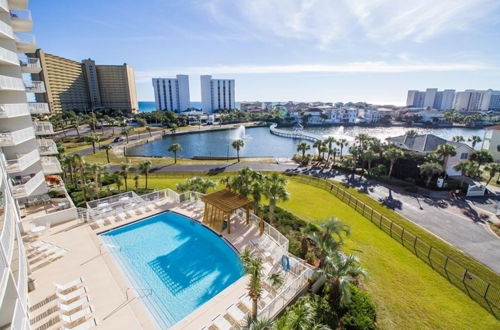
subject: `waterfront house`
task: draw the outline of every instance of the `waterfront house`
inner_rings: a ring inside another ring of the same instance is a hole
[[[493,157],[495,162],[500,162],[500,125],[497,125],[485,128],[485,132],[483,140],[482,149],[489,151]]]

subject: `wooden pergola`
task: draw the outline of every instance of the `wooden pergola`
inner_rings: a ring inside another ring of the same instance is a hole
[[[249,223],[250,211],[253,202],[247,198],[236,193],[228,189],[224,189],[201,197],[205,204],[203,223],[207,225],[219,233],[221,233],[223,229],[223,224],[227,219],[227,225],[228,235],[231,231],[230,221],[231,215],[234,211],[243,208],[246,210],[246,222]]]

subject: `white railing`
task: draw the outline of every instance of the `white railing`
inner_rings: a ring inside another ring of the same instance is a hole
[[[47,175],[62,173],[63,172],[59,161],[56,157],[44,156],[42,157],[41,158],[41,162],[43,170],[43,172]]]
[[[17,43],[17,47],[19,52],[31,52],[34,48],[36,51],[36,39],[34,35],[29,33],[15,33],[14,37]]]
[[[22,330],[26,329],[27,321],[27,314],[23,306],[19,300],[18,298],[15,305],[14,312],[12,320],[10,327],[10,329]]]
[[[13,173],[22,171],[40,159],[40,157],[39,153],[37,149],[35,149],[30,152],[26,154],[20,155],[15,159],[7,160],[7,166],[6,168],[8,172]]]
[[[12,194],[17,198],[29,196],[40,184],[44,182],[44,175],[42,172],[38,172],[26,182],[22,184],[13,185]]]
[[[34,58],[28,57],[27,60],[21,60],[19,61],[22,68],[26,68],[30,70],[37,70],[41,69],[41,66],[40,61],[38,58]]]
[[[37,139],[38,146],[40,155],[52,155],[57,154],[59,153],[57,147],[56,143],[53,140],[49,139]]]
[[[46,89],[45,90],[45,85],[43,81],[31,81],[29,82],[25,82],[25,86],[26,92],[35,93],[45,93]]]
[[[10,104],[0,104],[0,118],[7,118],[21,116],[29,115],[30,113],[28,109],[28,105],[25,103],[14,103]]]
[[[283,130],[276,128],[278,124],[273,124],[270,126],[270,130],[271,134],[283,137],[291,138],[296,139],[307,140],[313,142],[314,142],[321,139],[321,138],[312,134],[306,133],[302,131],[293,131]]]
[[[285,252],[287,252],[289,247],[289,240],[280,232],[275,228],[268,223],[264,221],[256,215],[250,212],[250,222],[254,224],[255,226],[259,227],[262,221],[264,225],[264,230],[263,234],[268,236]],[[246,215],[244,210],[240,209],[237,214],[244,219]]]
[[[18,232],[18,238],[19,260],[19,269],[17,283],[19,298],[22,304],[26,304],[27,298],[27,260],[25,251],[22,239]]]
[[[0,243],[2,247],[3,253],[5,254],[6,260],[5,259],[6,265],[4,266],[8,266],[8,260],[10,260],[10,257],[13,239],[14,227],[14,216],[12,207],[13,207],[12,202],[6,201],[4,211],[5,212],[4,217],[4,221],[2,231],[0,235]]]
[[[33,122],[33,127],[36,135],[50,135],[54,134],[53,126],[52,123],[51,123],[47,121],[35,121],[37,122]]]
[[[18,20],[30,20],[31,22],[32,18],[31,11],[26,9],[20,10],[22,9],[14,9],[16,10],[11,10],[10,13],[11,18],[13,21]]]
[[[9,132],[0,132],[0,146],[13,146],[33,138],[35,137],[33,128],[32,127],[29,127],[15,131]]]
[[[28,105],[29,112],[32,114],[48,114],[51,112],[47,103],[37,102],[29,102]]]
[[[19,78],[10,77],[8,76],[0,75],[0,90],[19,90],[21,91],[25,89],[23,80]]]
[[[18,62],[18,58],[17,53],[14,52],[5,48],[0,48],[0,59],[5,62],[7,62],[11,64],[17,64]]]
[[[0,0],[0,8],[1,8],[6,12],[10,11],[9,10],[8,3],[7,5],[7,0]]]
[[[11,26],[6,23],[2,21],[0,21],[0,33],[1,33],[9,37],[10,38],[14,38],[14,34]]]

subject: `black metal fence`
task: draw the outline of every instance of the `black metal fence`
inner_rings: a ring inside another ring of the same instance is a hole
[[[351,194],[345,189],[326,180],[303,175],[292,175],[293,177],[305,183],[313,185],[328,191],[350,206],[413,253],[456,286],[463,291],[472,299],[478,303],[492,314],[498,319],[500,319],[500,290],[473,273],[445,254],[419,237],[375,210]]]

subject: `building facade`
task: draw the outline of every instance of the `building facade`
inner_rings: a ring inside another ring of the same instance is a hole
[[[156,108],[159,110],[168,110],[176,112],[179,112],[187,110],[191,107],[190,102],[189,81],[189,77],[186,75],[177,75],[176,78],[154,78],[152,79],[155,97]]]
[[[211,113],[217,110],[235,110],[235,79],[212,79],[212,76],[208,75],[203,75],[200,77],[201,85],[201,92],[202,110],[207,113]]]
[[[486,127],[482,145],[482,149],[490,152],[495,162],[500,162],[500,125],[494,125],[496,126]]]
[[[130,111],[134,113],[138,111],[138,105],[136,91],[134,71],[130,65],[96,65],[92,59],[86,59],[80,62],[75,61],[47,53],[38,48],[32,56],[40,61],[42,69],[39,73],[32,73],[32,79],[43,81],[47,92],[37,95],[37,101],[48,103],[52,114],[72,110],[81,112],[93,109],[105,108]]]
[[[453,108],[453,102],[455,95],[455,90],[447,89],[439,92],[437,88],[429,88],[425,91],[409,90],[408,92],[406,105],[409,107],[424,108],[428,107],[439,110],[447,110]]]

